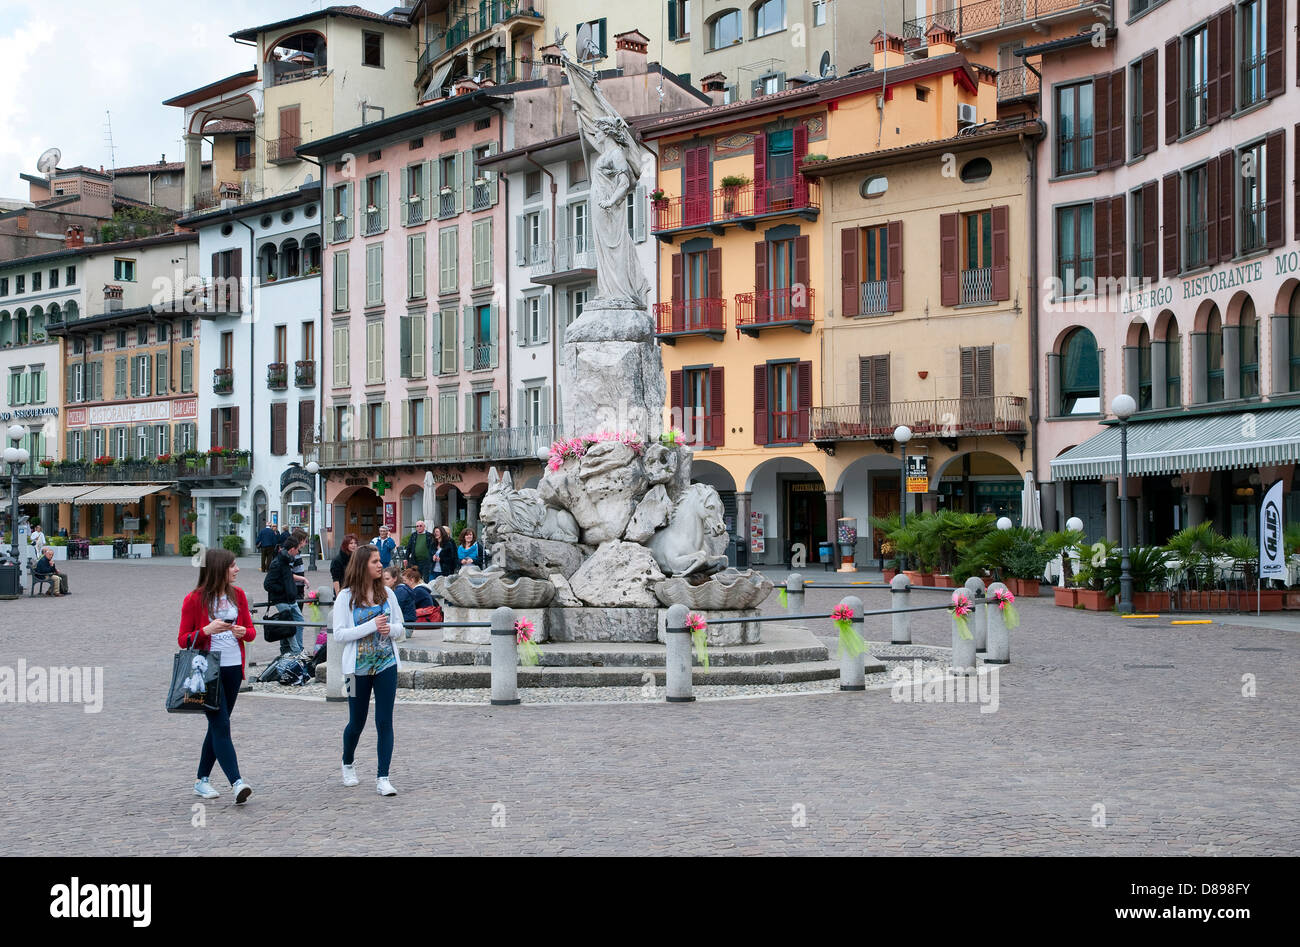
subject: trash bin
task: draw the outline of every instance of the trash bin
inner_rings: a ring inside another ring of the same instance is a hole
[[[833,564],[834,560],[834,548],[832,542],[820,542],[818,545],[818,561],[827,565]]]
[[[19,565],[11,559],[5,557],[0,563],[0,599],[15,599],[21,596],[20,573]]]

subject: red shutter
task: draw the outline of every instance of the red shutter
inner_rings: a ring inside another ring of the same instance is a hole
[[[722,299],[721,260],[721,248],[712,248],[707,253],[707,292],[703,295],[710,300]],[[722,312],[718,309],[711,308],[700,315],[708,322],[708,317],[716,311],[716,324],[717,328],[722,328]]]
[[[1119,166],[1124,164],[1127,156],[1125,115],[1127,106],[1125,69],[1121,68],[1110,74],[1110,111],[1111,167]]]
[[[1127,234],[1126,199],[1123,194],[1110,199],[1111,228],[1109,240],[1110,250],[1110,262],[1109,271],[1112,279],[1124,279],[1127,274]]]
[[[1093,84],[1094,108],[1094,139],[1093,168],[1107,168],[1111,162],[1110,143],[1111,139],[1110,102],[1111,86],[1107,75],[1095,77]]]
[[[684,223],[688,225],[707,223],[711,218],[711,192],[709,186],[709,177],[710,169],[707,146],[687,150],[685,154],[684,168],[685,178],[685,208]]]
[[[1284,90],[1285,54],[1284,38],[1286,34],[1286,19],[1285,0],[1267,0],[1267,5],[1265,26],[1267,47],[1265,73],[1266,77],[1266,95],[1270,98],[1282,94]],[[1297,41],[1298,67],[1300,69],[1300,37]]]
[[[1154,153],[1158,146],[1158,68],[1158,57],[1156,51],[1151,51],[1142,57],[1142,140],[1140,154]]]
[[[808,180],[798,169],[808,152],[808,130],[806,124],[798,123],[793,130],[793,157],[794,177],[793,183],[794,207],[803,207],[807,205],[808,189]]]
[[[753,141],[754,170],[753,181],[753,211],[756,215],[766,212],[766,136],[762,132],[755,134]]]
[[[856,226],[841,229],[841,315],[847,317],[859,315],[860,292],[859,287],[859,248],[860,230]]]
[[[230,284],[232,288],[230,295],[231,308],[235,311],[242,311],[242,248],[235,248],[231,251],[230,268],[226,275],[231,278]]]
[[[887,228],[887,307],[890,312],[900,312],[903,308],[902,262],[903,258],[903,221],[889,221]]]
[[[1110,276],[1109,266],[1110,260],[1107,250],[1111,229],[1111,201],[1107,198],[1100,198],[1094,202],[1094,233],[1093,237],[1094,269],[1097,296],[1099,295],[1102,282]],[[1081,292],[1081,287],[1065,287],[1066,296],[1073,296]]]
[[[1218,217],[1222,210],[1219,200],[1219,160],[1217,156],[1208,159],[1206,163],[1206,209],[1205,213],[1207,254],[1206,262],[1212,264],[1219,260]],[[1230,208],[1231,202],[1231,190],[1227,196]]]
[[[210,415],[210,447],[217,447],[220,443],[220,410],[216,408],[212,408]]]
[[[958,236],[959,226],[959,215],[955,213],[940,216],[940,229],[941,301],[942,306],[956,306],[960,301],[959,252]]]
[[[1179,99],[1182,86],[1179,73],[1180,51],[1180,36],[1167,41],[1165,47],[1165,140],[1167,144],[1175,142],[1181,134]]]
[[[1216,56],[1219,68],[1218,77],[1218,111],[1211,113],[1212,120],[1229,119],[1235,107],[1234,65],[1237,46],[1235,42],[1235,26],[1236,10],[1235,6],[1230,6],[1218,15],[1218,44],[1211,35],[1211,47],[1217,47],[1217,51],[1212,56],[1212,64]]]
[[[705,446],[722,447],[725,441],[724,367],[711,367],[708,371],[709,395],[709,410],[705,435]]]
[[[1208,40],[1205,54],[1207,58],[1207,124],[1215,124],[1219,118],[1219,82],[1221,71],[1221,51],[1219,47],[1219,35],[1220,19],[1216,16],[1210,18],[1206,26]],[[1230,62],[1233,58],[1231,47],[1226,51]]]
[[[669,381],[670,415],[683,432],[690,436],[690,421],[685,417],[683,393],[683,370],[671,370]]]
[[[812,396],[812,381],[811,377],[812,365],[811,361],[800,361],[797,367],[797,439],[800,443],[808,441],[810,436],[810,411]]]
[[[240,444],[239,437],[239,415],[240,409],[237,405],[230,409],[229,440],[227,447],[231,449],[238,449]]]
[[[813,311],[812,300],[812,288],[810,278],[810,237],[800,236],[794,240],[794,284],[789,310],[796,319],[807,320],[812,318]]]
[[[684,287],[684,256],[681,252],[671,255],[671,330],[675,332],[683,331],[685,326],[685,311],[686,303]]]
[[[1155,181],[1144,184],[1142,190],[1143,202],[1143,230],[1142,237],[1143,245],[1142,274],[1133,274],[1154,282],[1159,277],[1158,250],[1159,216],[1159,186]]]
[[[763,445],[768,444],[768,430],[769,426],[768,407],[768,365],[754,365],[754,444]]]
[[[1266,207],[1265,211],[1266,245],[1271,248],[1283,245],[1284,219],[1283,184],[1285,161],[1285,133],[1281,131],[1268,134],[1265,146],[1265,181]]]
[[[1011,295],[1010,290],[1009,205],[1000,205],[992,208],[992,300],[997,301],[1009,300]]]
[[[1218,204],[1210,204],[1209,225],[1214,228],[1217,217],[1218,239],[1218,261],[1230,261],[1235,253],[1235,229],[1234,210],[1236,197],[1234,193],[1237,177],[1238,159],[1233,150],[1229,149],[1219,154],[1217,161],[1217,170],[1219,182],[1217,190]],[[1209,261],[1214,263],[1216,259],[1212,254]]]
[[[312,435],[315,417],[315,404],[313,399],[299,401],[299,417],[298,421],[299,453],[306,453],[312,443]]]
[[[1180,269],[1180,251],[1179,230],[1181,218],[1180,209],[1180,176],[1177,171],[1163,176],[1163,206],[1162,210],[1163,238],[1163,276],[1167,278],[1176,276]]]
[[[769,289],[768,274],[768,258],[766,241],[759,240],[755,245],[755,285],[754,308],[753,318],[757,321],[768,321],[769,303],[767,293]]]
[[[278,456],[287,454],[287,404],[283,402],[271,404],[271,453]]]

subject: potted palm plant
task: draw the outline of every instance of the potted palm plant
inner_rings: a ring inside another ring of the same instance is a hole
[[[1027,538],[1017,538],[1005,555],[1005,567],[1008,577],[1004,580],[1010,590],[1018,597],[1039,597],[1043,574],[1051,557],[1040,541]]]
[[[1211,523],[1207,521],[1194,526],[1186,527],[1171,537],[1164,548],[1181,574],[1181,586],[1175,597],[1178,608],[1184,610],[1222,610],[1228,608],[1227,591],[1217,587],[1217,571],[1215,560],[1224,554],[1226,541],[1214,531]]]
[[[1283,607],[1285,594],[1283,590],[1270,588],[1261,588],[1257,583],[1259,560],[1258,548],[1254,540],[1250,537],[1238,535],[1227,539],[1224,545],[1224,552],[1241,567],[1245,587],[1240,597],[1239,606],[1242,610],[1257,611],[1280,611]]]
[[[1059,556],[1061,560],[1062,585],[1053,588],[1055,605],[1073,608],[1078,602],[1078,588],[1073,584],[1074,554],[1085,544],[1085,534],[1080,530],[1063,530],[1046,534],[1043,538],[1044,548],[1053,556]]]

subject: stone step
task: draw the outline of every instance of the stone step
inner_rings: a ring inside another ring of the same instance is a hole
[[[517,680],[520,688],[547,687],[589,687],[642,686],[646,683],[645,674],[653,675],[657,687],[666,686],[666,670],[661,667],[519,667]],[[838,662],[820,661],[746,667],[712,667],[707,671],[698,667],[694,669],[694,683],[698,685],[737,685],[778,684],[837,679],[839,672]],[[451,666],[404,662],[398,676],[398,687],[433,690],[466,688],[485,689],[490,688],[490,668],[475,666]],[[868,673],[885,668],[868,664]]]
[[[541,667],[591,667],[664,668],[666,649],[663,645],[619,645],[600,647],[601,643],[549,643],[541,646]],[[710,666],[727,667],[749,667],[826,661],[830,658],[827,648],[819,644],[804,646],[770,648],[763,646],[709,647]],[[423,664],[447,666],[490,666],[490,646],[445,644],[422,648],[410,646],[400,648],[401,660]]]

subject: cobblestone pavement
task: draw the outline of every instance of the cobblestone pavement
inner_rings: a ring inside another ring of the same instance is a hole
[[[185,559],[148,564],[70,563],[72,597],[0,602],[0,666],[103,666],[105,703],[97,715],[70,704],[0,704],[0,838],[7,854],[389,853],[1094,854],[1296,854],[1300,823],[1297,771],[1300,621],[1284,620],[1279,628],[1240,627],[1227,618],[1209,625],[1171,626],[1166,619],[1139,622],[1055,608],[1049,599],[1023,601],[996,713],[981,714],[974,704],[893,703],[888,690],[704,703],[495,708],[407,704],[398,707],[392,778],[401,795],[384,800],[372,790],[375,744],[372,726],[357,752],[361,786],[345,790],[338,778],[345,705],[242,694],[232,720],[242,771],[256,790],[249,804],[237,809],[218,769],[213,782],[224,794],[198,811],[191,788],[204,723],[162,711],[181,599],[196,577]],[[915,641],[948,644],[947,615],[938,611],[915,619]],[[843,592],[809,593],[808,610],[827,611]],[[260,598],[261,572],[245,566],[240,583]],[[859,592],[869,607],[886,607],[887,592]],[[868,620],[867,638],[887,638],[889,625]],[[266,661],[277,648],[258,641],[252,659]],[[1243,696],[1243,675],[1253,675],[1255,696]]]

